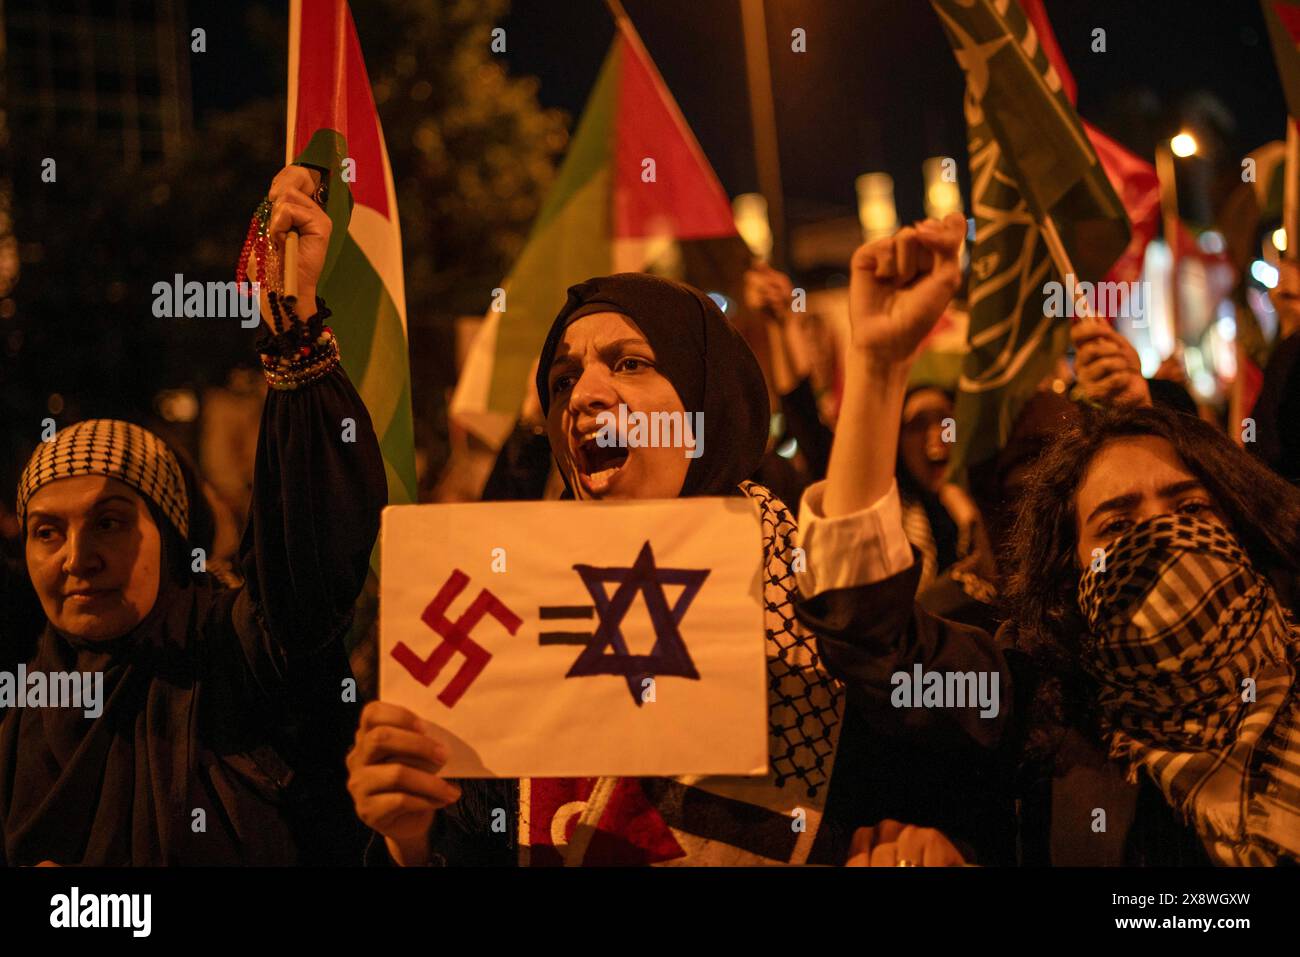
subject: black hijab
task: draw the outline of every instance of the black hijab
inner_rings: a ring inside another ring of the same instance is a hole
[[[916,501],[922,505],[930,526],[936,549],[937,571],[943,571],[958,560],[959,529],[937,494],[923,487],[914,477],[902,458],[902,446],[900,441],[896,459],[896,478],[901,498]],[[955,401],[955,395],[946,387],[926,382],[920,382],[909,387],[904,395],[903,408],[914,393],[923,390],[931,390],[943,393],[951,403]]]
[[[770,419],[767,388],[760,368],[751,350],[710,297],[688,285],[642,273],[623,273],[591,279],[568,288],[568,298],[550,329],[540,354],[536,382],[543,413],[549,413],[548,373],[565,329],[578,318],[597,312],[616,312],[631,318],[642,331],[655,354],[657,369],[672,383],[687,413],[703,412],[703,454],[691,461],[680,495],[689,496],[737,494],[737,486],[755,472],[766,449]]]
[[[183,819],[190,766],[191,714],[180,708],[152,680],[151,659],[175,651],[166,638],[191,626],[189,602],[179,601],[181,589],[164,582],[152,611],[129,635],[109,642],[84,642],[61,633],[48,622],[29,670],[103,673],[102,715],[89,721],[80,710],[61,708],[22,709],[10,715],[0,731],[0,814],[4,827],[4,858],[7,863],[29,865],[48,859],[62,864],[79,863],[102,866],[175,863],[175,822]]]

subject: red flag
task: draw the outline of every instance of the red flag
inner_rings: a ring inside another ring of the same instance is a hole
[[[629,21],[620,18],[618,24],[625,51],[616,111],[612,230],[615,240],[650,238],[665,232],[680,241],[736,235],[736,230],[729,200],[676,103]],[[647,159],[655,163],[653,179],[648,179]],[[642,268],[640,262],[629,268]]]
[[[1155,235],[1160,221],[1159,183],[1154,167],[1127,150],[1085,121],[1084,128],[1110,181],[1124,206],[1132,227],[1132,235],[1129,245],[1111,268],[1106,278],[1111,281],[1120,282],[1135,281],[1140,278],[1146,246]]]
[[[1160,220],[1159,185],[1154,167],[1093,127],[1084,120],[1083,127],[1116,193],[1124,206],[1132,227],[1130,243],[1106,276],[1107,281],[1121,282],[1136,281],[1140,276],[1146,247],[1157,231]],[[1041,0],[1020,0],[1027,17],[1033,25],[1043,50],[1060,78],[1064,92],[1073,105],[1077,100],[1077,86],[1056,40]]]

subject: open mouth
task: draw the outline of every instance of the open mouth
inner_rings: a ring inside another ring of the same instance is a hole
[[[929,451],[926,455],[926,463],[931,480],[937,482],[945,475],[948,467],[949,455],[946,449],[941,451]]]
[[[598,432],[593,432],[584,437],[577,446],[575,456],[575,463],[580,481],[588,493],[598,496],[606,494],[617,476],[629,459],[629,450],[625,447],[612,446],[602,447],[597,440]]]

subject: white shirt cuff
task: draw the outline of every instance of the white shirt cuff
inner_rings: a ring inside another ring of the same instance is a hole
[[[803,567],[795,570],[796,583],[802,597],[810,598],[827,591],[877,583],[906,570],[914,563],[912,549],[903,529],[901,502],[896,482],[892,483],[889,491],[871,506],[854,513],[834,518],[824,518],[822,506],[826,483],[823,479],[805,489],[799,514],[798,540],[804,551]]]

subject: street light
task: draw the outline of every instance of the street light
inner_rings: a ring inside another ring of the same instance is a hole
[[[1195,138],[1191,133],[1184,131],[1174,136],[1170,141],[1170,148],[1174,155],[1180,158],[1185,158],[1196,154],[1198,150],[1198,144]]]
[[[865,240],[869,241],[889,235],[896,231],[899,225],[894,198],[894,183],[891,176],[886,172],[866,173],[856,178],[855,185],[858,201],[859,220],[862,226]]]
[[[733,217],[738,232],[754,256],[765,261],[770,258],[773,247],[773,236],[768,215],[768,204],[765,197],[757,192],[737,195],[733,200]]]
[[[960,190],[955,178],[956,162],[953,158],[940,156],[926,159],[923,164],[923,176],[925,187],[925,198],[924,203],[927,216],[934,219],[942,219],[950,212],[962,210]]]

